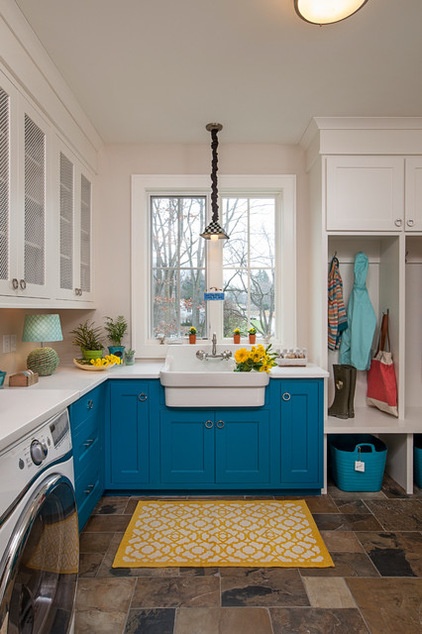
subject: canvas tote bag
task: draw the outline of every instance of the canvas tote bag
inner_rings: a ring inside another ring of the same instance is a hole
[[[367,375],[367,401],[368,405],[376,407],[381,410],[398,418],[397,397],[397,386],[394,365],[390,348],[390,344],[388,328],[389,312],[383,314],[377,351],[371,362]]]

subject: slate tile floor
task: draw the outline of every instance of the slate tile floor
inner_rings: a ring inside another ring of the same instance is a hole
[[[382,491],[375,493],[346,493],[330,485],[327,495],[305,498],[335,563],[335,568],[320,569],[270,568],[253,569],[237,568],[185,568],[113,570],[110,565],[139,497],[103,497],[83,532],[80,539],[81,559],[76,611],[76,634],[332,634],[422,634],[422,491],[417,489],[410,497],[393,481],[386,476]]]

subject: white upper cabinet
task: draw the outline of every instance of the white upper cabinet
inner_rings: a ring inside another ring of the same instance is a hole
[[[0,239],[1,243],[0,264],[0,294],[10,296],[36,298],[48,297],[52,287],[52,280],[47,268],[47,261],[51,248],[50,230],[51,220],[51,212],[47,204],[47,176],[50,157],[47,153],[47,139],[50,132],[47,124],[28,102],[19,96],[12,85],[5,78],[0,77]]]
[[[0,72],[0,307],[71,307],[69,300],[76,306],[90,306],[93,298],[92,277],[92,176],[70,150],[59,139],[55,130],[7,77]]]
[[[91,178],[81,167],[68,148],[62,145],[56,155],[58,172],[56,176],[59,213],[59,237],[57,243],[59,247],[59,289],[58,298],[77,301],[86,301],[92,299],[92,189]]]
[[[326,171],[327,177],[326,184],[326,230],[331,231],[401,231],[404,226],[404,161],[403,157],[385,156],[333,156],[326,159]]]
[[[11,132],[10,128],[11,116],[10,112],[11,108],[10,94],[4,88],[0,86],[0,292],[3,292],[9,288],[10,272],[11,263],[10,242],[11,200],[11,145],[10,140]]]
[[[382,156],[331,156],[326,158],[326,231],[380,232],[387,231],[422,231],[422,157]]]
[[[406,158],[405,165],[405,231],[422,231],[422,156]]]

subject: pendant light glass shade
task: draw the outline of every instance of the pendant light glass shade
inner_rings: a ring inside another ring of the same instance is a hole
[[[211,134],[212,141],[211,145],[212,151],[212,171],[211,175],[212,187],[211,197],[212,219],[211,221],[200,235],[203,239],[214,240],[229,239],[229,237],[219,224],[218,219],[218,199],[217,180],[218,158],[217,152],[218,146],[218,132],[222,130],[222,125],[218,123],[210,123],[205,127]]]
[[[369,0],[294,0],[295,9],[298,15],[304,20],[311,23],[321,25],[334,23],[346,19],[358,11]]]

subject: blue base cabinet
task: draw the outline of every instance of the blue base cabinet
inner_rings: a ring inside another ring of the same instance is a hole
[[[170,408],[165,405],[163,388],[157,379],[113,379],[109,381],[109,414],[106,418],[105,449],[106,462],[105,475],[106,490],[173,491],[244,491],[251,490],[320,492],[323,484],[323,378],[299,379],[271,379],[267,391],[266,405],[259,408],[187,408]]]
[[[146,488],[150,481],[150,456],[152,449],[150,441],[150,417],[158,418],[158,381],[154,380],[123,379],[109,380],[110,387],[109,417],[106,429],[106,488],[119,489],[127,489]]]
[[[107,388],[106,384],[102,384],[85,395],[69,406],[69,411],[74,460],[75,482],[75,491],[79,524],[79,530],[82,530],[104,490],[103,468],[104,464],[104,451],[103,440],[105,396]]]
[[[244,488],[264,487],[270,485],[269,472],[270,446],[269,411],[264,409],[184,410],[173,410],[169,408],[161,412],[160,423],[160,486],[171,488],[181,485],[194,489],[201,488]]]
[[[274,439],[273,451],[279,455],[279,459],[273,453],[273,462],[276,467],[273,471],[274,483],[283,488],[319,489],[323,488],[323,379],[278,379],[270,381],[272,412],[277,424],[278,431]]]

